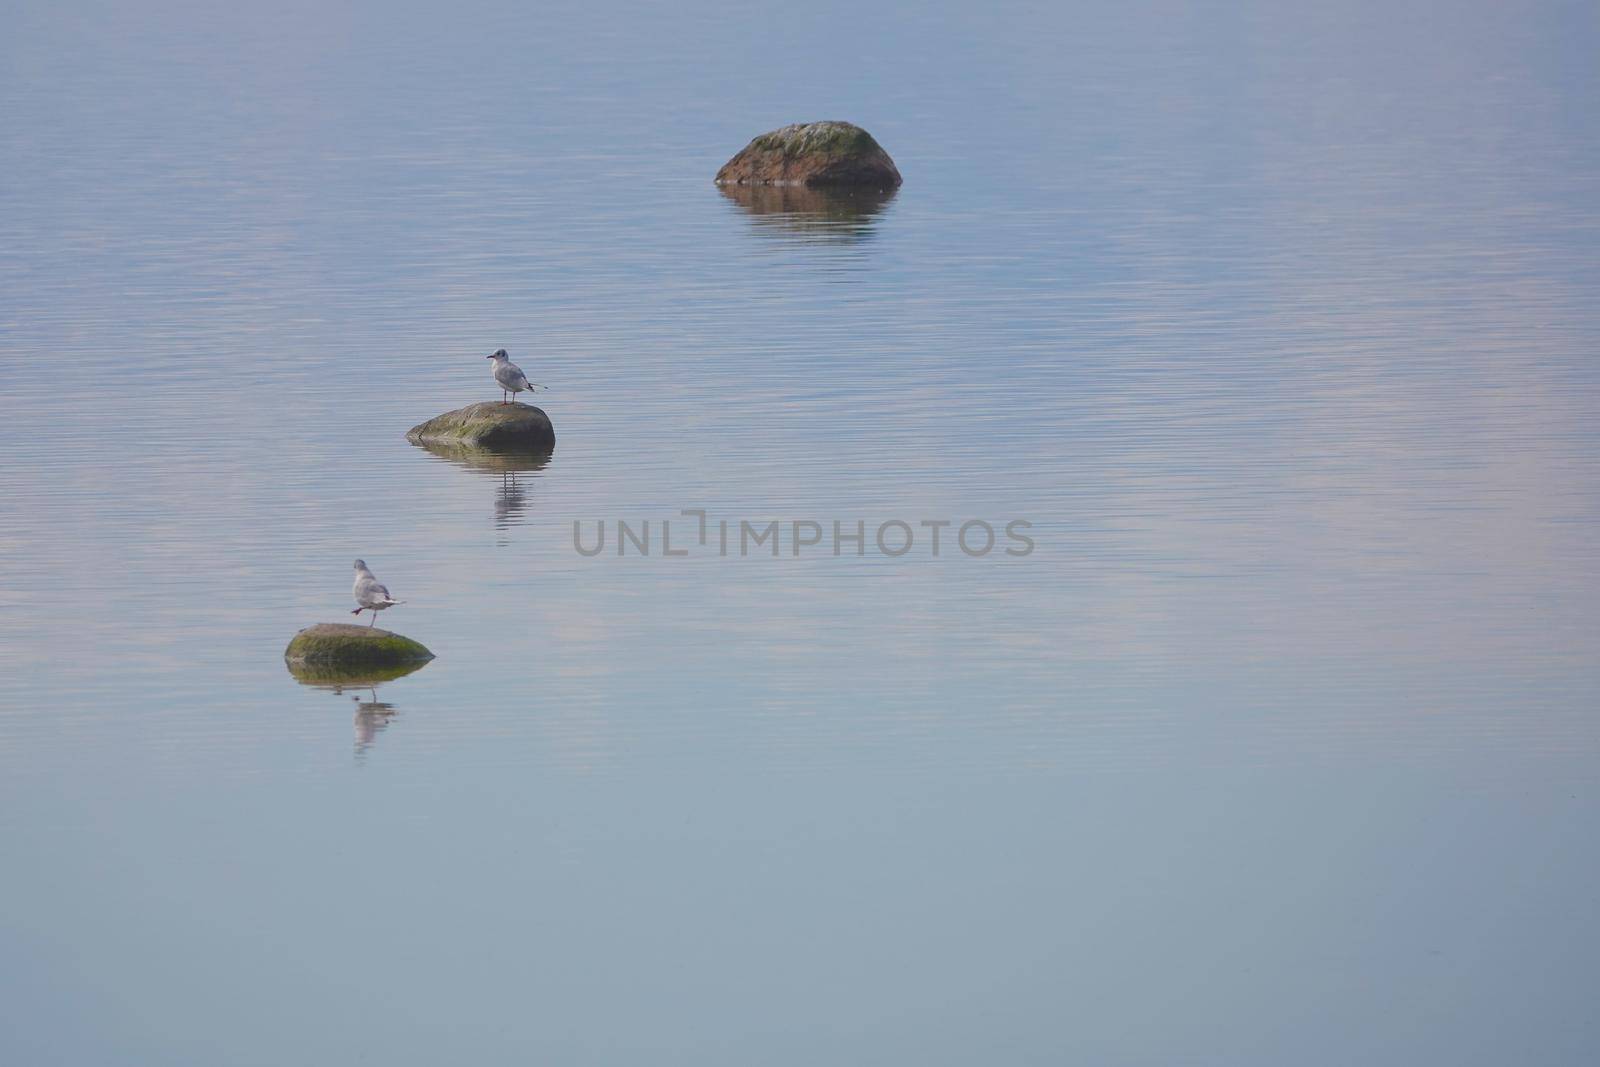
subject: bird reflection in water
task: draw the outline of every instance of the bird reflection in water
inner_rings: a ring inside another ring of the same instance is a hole
[[[424,664],[411,664],[389,668],[371,668],[351,670],[301,664],[288,664],[289,672],[300,685],[325,691],[338,696],[348,696],[355,705],[354,726],[354,751],[358,760],[364,756],[379,735],[399,713],[395,705],[378,699],[377,690],[381,685],[419,670]],[[368,699],[363,699],[362,690]]]
[[[764,186],[718,185],[723,195],[744,209],[758,232],[808,243],[846,244],[859,242],[871,238],[879,217],[896,195],[897,190],[844,187]]]
[[[388,727],[390,720],[396,716],[397,710],[393,704],[377,700],[375,687],[370,687],[371,700],[363,701],[359,695],[351,698],[357,705],[354,718],[355,738],[355,751],[358,758],[364,755],[375,739],[377,735]]]
[[[453,465],[476,471],[497,479],[498,483],[494,506],[494,528],[503,534],[514,526],[522,525],[529,502],[529,477],[544,469],[551,460],[552,452],[494,451],[451,447],[434,444],[419,444],[430,454]],[[502,536],[501,544],[508,543]]]
[[[520,524],[521,516],[526,509],[526,497],[524,489],[517,481],[517,473],[513,471],[504,471],[502,477],[500,490],[495,502],[495,529],[504,532],[512,526]]]

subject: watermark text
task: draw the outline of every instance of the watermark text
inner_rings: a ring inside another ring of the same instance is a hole
[[[652,557],[681,558],[692,555],[745,558],[797,558],[820,555],[899,558],[916,553],[932,557],[981,558],[992,556],[1029,557],[1036,548],[1031,522],[1023,518],[992,522],[978,517],[964,520],[891,518],[870,523],[865,519],[845,520],[712,518],[705,509],[683,509],[676,518],[657,518],[573,520],[572,546],[580,556]]]

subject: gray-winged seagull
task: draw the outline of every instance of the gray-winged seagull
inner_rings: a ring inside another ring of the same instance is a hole
[[[508,354],[505,349],[499,349],[487,357],[493,361],[493,377],[502,389],[503,397],[502,404],[514,403],[506,398],[506,394],[515,394],[524,391],[532,392],[543,387],[530,382],[519,367],[509,361]]]
[[[358,615],[364,610],[371,610],[373,614],[369,627],[374,625],[378,611],[405,602],[393,599],[386,587],[378,582],[363,560],[358,559],[354,562],[355,578],[352,591],[355,600],[360,606],[351,613]]]

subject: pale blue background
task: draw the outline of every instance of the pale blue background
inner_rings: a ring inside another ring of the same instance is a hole
[[[726,5],[5,5],[0,67],[0,1062],[22,1064],[1483,1064],[1593,1064],[1597,937],[1600,416],[1600,33],[1591,3]],[[572,519],[658,518],[692,506],[735,519],[1030,518],[1039,547],[1029,559],[584,560],[570,549]],[[859,121],[895,156],[907,184],[875,214],[849,221],[750,214],[709,184],[718,166],[756,132],[813,117]],[[403,442],[410,424],[494,393],[482,355],[501,345],[544,383],[560,446],[547,468],[510,475],[451,466]],[[348,619],[349,560],[361,555],[407,604],[383,616],[440,658],[372,695],[299,687],[280,660],[288,636],[311,621]]]

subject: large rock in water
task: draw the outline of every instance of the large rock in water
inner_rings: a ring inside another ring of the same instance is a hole
[[[300,630],[291,640],[285,651],[285,658],[291,668],[378,668],[422,664],[434,658],[432,653],[418,642],[392,632],[365,625],[322,623]]]
[[[406,436],[414,444],[492,450],[553,451],[555,438],[552,424],[543,409],[529,405],[488,401],[439,415],[411,429]]]
[[[715,183],[744,185],[865,186],[881,189],[896,189],[903,181],[892,159],[865,130],[847,122],[827,121],[786,126],[757,137],[718,171]]]

